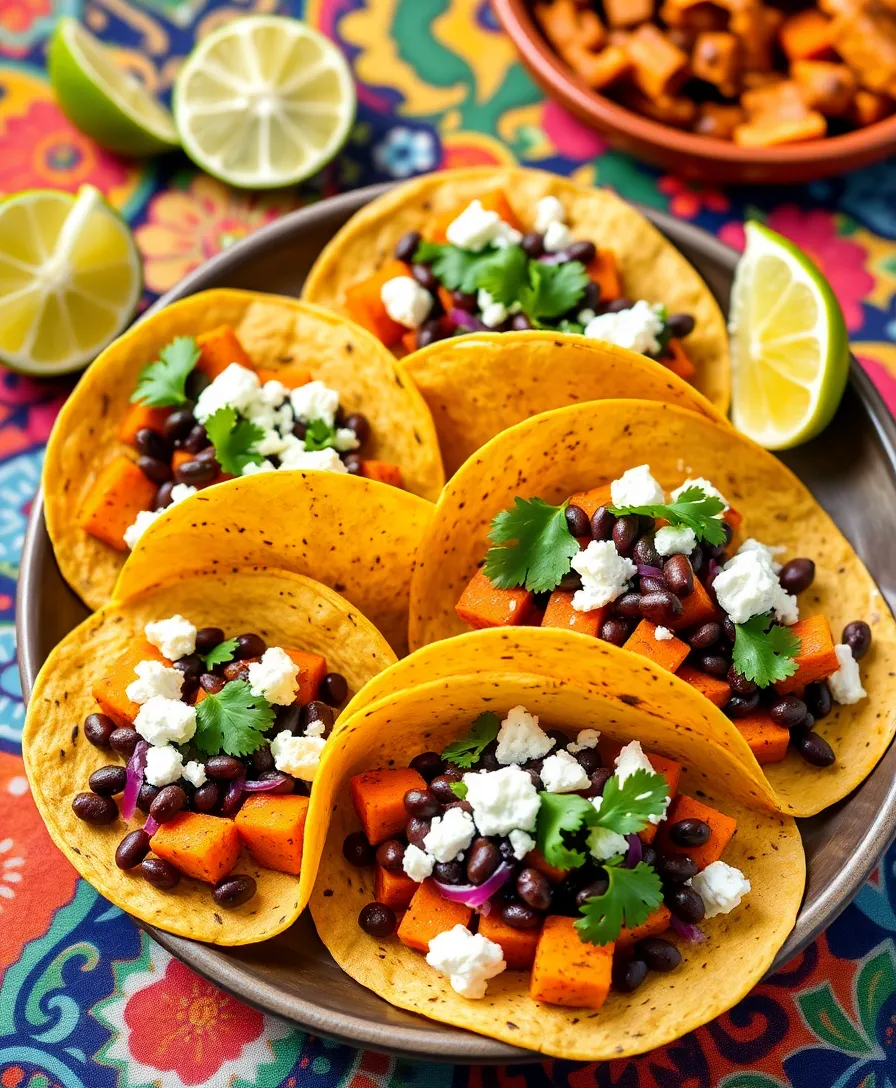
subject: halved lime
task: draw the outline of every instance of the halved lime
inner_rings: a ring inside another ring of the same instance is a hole
[[[345,58],[329,40],[297,19],[271,15],[249,15],[223,25],[199,42],[184,64],[174,86],[174,118],[185,151],[198,166],[231,185],[248,188],[272,188],[297,183],[322,168],[341,149],[354,119],[356,102],[352,76]]]
[[[180,144],[170,112],[148,92],[133,75],[118,66],[107,48],[72,17],[62,17],[57,22],[48,52],[48,70],[60,107],[74,125],[102,146],[125,155],[140,156],[168,151]]]
[[[142,291],[141,262],[130,230],[94,187],[84,185],[76,196],[55,190],[34,190],[17,193],[0,202],[0,361],[14,369],[36,376],[58,375],[78,369],[93,359],[131,320]]]
[[[835,413],[844,392],[849,366],[847,332],[843,314],[832,288],[812,260],[797,245],[758,222],[746,224],[746,248],[736,270],[731,297],[732,420],[737,428],[767,449],[786,449],[806,442],[825,428]]]

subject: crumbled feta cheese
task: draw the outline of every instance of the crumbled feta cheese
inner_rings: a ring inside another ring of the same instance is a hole
[[[590,830],[587,839],[587,846],[589,851],[594,858],[602,861],[627,852],[628,842],[625,836],[606,828],[597,827]],[[593,804],[599,808],[598,802],[602,801],[601,797],[593,798]]]
[[[488,328],[496,328],[503,324],[508,316],[508,310],[502,303],[495,301],[492,295],[486,290],[480,289],[477,295],[477,304],[481,312],[481,320]]]
[[[541,771],[541,776],[545,791],[552,793],[566,793],[586,789],[590,784],[590,778],[580,763],[566,751],[561,750],[545,759]]]
[[[786,552],[786,547],[782,545],[774,546],[767,545],[753,538],[749,538],[740,545],[737,554],[751,550],[756,551],[765,556],[771,568],[777,575],[782,568],[780,563],[776,562],[776,557]]]
[[[319,737],[324,736],[326,729],[324,721],[320,719],[316,719],[309,722],[305,728],[304,735],[308,737]]]
[[[197,789],[207,782],[207,775],[204,765],[196,761],[191,760],[186,763],[183,768],[182,776]]]
[[[725,511],[729,508],[727,501],[721,493],[711,482],[706,479],[701,477],[693,478],[689,477],[681,486],[671,492],[671,496],[673,500],[677,500],[683,492],[692,487],[699,487],[707,497],[715,497],[722,501],[725,505]]]
[[[596,748],[598,744],[600,736],[600,732],[594,729],[586,729],[580,731],[575,741],[571,742],[567,745],[567,751],[571,753],[575,754],[584,750]]]
[[[584,309],[579,311],[576,317],[577,322],[585,327],[595,318],[596,314],[594,310],[590,309]]]
[[[858,661],[854,658],[851,647],[847,644],[840,643],[834,647],[840,668],[828,677],[828,683],[833,699],[841,705],[852,705],[866,697],[867,693],[862,685]]]
[[[623,746],[614,762],[616,776],[621,786],[633,774],[638,770],[644,770],[651,774],[656,773],[651,763],[645,754],[639,741],[635,740]],[[665,819],[665,813],[672,799],[667,795],[662,813],[649,817],[649,823],[658,824]]]
[[[279,431],[273,428],[265,429],[264,435],[261,440],[257,441],[252,448],[256,452],[266,458],[272,456],[278,456],[284,448],[284,438]]]
[[[173,783],[182,777],[183,769],[182,755],[177,749],[169,745],[158,746],[147,749],[144,773],[145,780],[153,786],[162,787]]]
[[[706,920],[721,914],[727,914],[739,906],[744,896],[751,891],[751,883],[740,870],[719,860],[713,862],[687,882],[700,896],[704,903]]]
[[[143,660],[136,665],[134,671],[138,678],[130,683],[125,690],[126,697],[134,702],[142,705],[155,695],[174,700],[180,700],[184,676],[179,670],[165,666],[163,663],[153,660]]]
[[[163,514],[164,508],[152,511],[142,510],[137,512],[134,522],[125,529],[123,536],[124,543],[129,550],[133,550],[142,536],[153,522]]]
[[[444,863],[457,859],[458,855],[468,849],[476,833],[474,822],[470,814],[461,808],[449,808],[442,817],[436,816],[431,820],[431,828],[423,840],[426,851],[434,857],[437,862]]]
[[[660,641],[665,641],[673,639],[675,636],[673,631],[664,626],[660,625],[655,628],[654,635],[655,640]]]
[[[281,469],[312,470],[346,473],[348,471],[335,449],[329,448],[317,451],[305,451],[304,449],[295,451],[285,451],[281,455]]]
[[[573,241],[573,237],[569,228],[564,224],[560,222],[553,222],[549,224],[544,232],[543,241],[544,250],[549,253],[556,253],[561,251],[568,247]]]
[[[775,618],[779,623],[789,626],[797,623],[799,619],[799,606],[796,596],[785,592],[784,587],[780,587],[774,603],[774,610]]]
[[[758,551],[737,552],[724,566],[713,582],[713,586],[719,606],[728,614],[734,623],[744,623],[752,617],[769,612],[781,599],[782,590],[777,577],[764,557]]]
[[[147,623],[144,630],[147,640],[153,645],[167,658],[174,661],[194,653],[195,649],[197,629],[192,623],[177,613],[168,619]]]
[[[241,414],[246,414],[258,395],[260,388],[260,382],[257,372],[232,362],[225,370],[221,373],[200,393],[193,411],[194,416],[199,423],[205,423],[215,412],[224,407],[231,407]]]
[[[526,832],[515,829],[508,836],[511,847],[513,851],[513,855],[516,860],[521,860],[536,847],[536,842],[534,838]]]
[[[457,924],[450,930],[438,934],[430,941],[426,962],[436,970],[447,976],[453,989],[462,996],[475,999],[484,998],[487,988],[487,981],[504,971],[507,967],[501,946],[479,934],[474,935],[464,926]]]
[[[355,432],[349,428],[342,427],[336,429],[334,440],[335,449],[339,452],[348,452],[359,448],[360,443]]]
[[[402,864],[404,873],[417,883],[421,883],[431,875],[435,864],[435,858],[413,844],[409,844],[405,851]]]
[[[318,419],[322,420],[330,427],[334,426],[335,416],[339,406],[339,392],[330,388],[322,381],[316,380],[294,389],[289,395],[295,418],[307,423]]]
[[[431,311],[434,301],[431,294],[410,276],[397,276],[383,283],[380,292],[380,296],[387,313],[392,320],[410,329],[416,329],[426,321]]]
[[[496,771],[480,773],[467,773],[462,778],[468,789],[466,799],[472,807],[474,821],[481,835],[508,835],[511,830],[518,829],[529,831],[534,830],[540,803],[537,791],[529,774],[516,765],[511,764]]]
[[[538,717],[530,714],[520,705],[510,709],[499,730],[497,740],[496,759],[501,764],[521,764],[531,760],[543,758],[557,743],[540,728]]]
[[[539,200],[535,206],[533,228],[536,233],[544,233],[552,223],[565,223],[566,217],[564,205],[556,196],[548,195]]]
[[[689,555],[696,548],[696,534],[692,529],[686,526],[663,526],[657,530],[654,536],[654,545],[658,554],[663,557],[679,554]]]
[[[659,351],[660,345],[658,338],[663,330],[664,324],[657,307],[651,305],[645,301],[639,300],[631,308],[619,311],[600,314],[590,321],[584,331],[584,335],[644,354],[651,354]]]
[[[484,209],[479,199],[472,201],[457,218],[450,223],[446,230],[446,238],[450,244],[475,252],[480,252],[492,243],[500,248],[519,243],[523,235],[501,219],[497,212]]]
[[[269,460],[266,459],[257,464],[250,462],[243,467],[241,474],[243,477],[265,472],[276,471],[276,466]]]
[[[270,703],[281,705],[288,705],[294,702],[298,686],[297,679],[300,668],[281,647],[271,647],[266,649],[259,661],[248,664],[248,681],[253,695],[263,697]]]
[[[177,483],[173,487],[170,494],[171,502],[169,505],[175,505],[196,493],[197,488],[191,485]]]
[[[587,612],[610,603],[627,590],[629,580],[637,574],[637,566],[629,559],[619,555],[613,541],[591,541],[585,549],[577,553],[571,560],[571,568],[581,575],[583,586],[573,594],[572,603],[574,611]]]
[[[196,709],[179,700],[156,695],[143,704],[134,720],[134,727],[138,734],[151,745],[184,744],[193,737],[196,727]]]
[[[287,730],[283,730],[275,737],[270,746],[276,769],[307,781],[314,779],[322,752],[326,742],[323,738],[307,736],[295,737]]]
[[[649,465],[643,464],[627,470],[619,479],[611,482],[610,488],[612,504],[618,507],[632,507],[661,504],[665,502],[664,490],[651,474]]]

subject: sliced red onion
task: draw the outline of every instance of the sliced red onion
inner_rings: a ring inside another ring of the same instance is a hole
[[[693,943],[699,943],[706,940],[706,936],[696,925],[683,922],[673,914],[670,919],[670,926],[678,936],[687,941]]]
[[[470,331],[485,332],[493,331],[474,315],[464,310],[457,308],[453,308],[447,315],[449,319],[459,328]]]
[[[230,783],[224,797],[221,807],[221,815],[225,817],[233,816],[237,811],[243,792],[246,778],[242,775]]]
[[[134,814],[137,798],[142,784],[146,760],[146,756],[149,746],[147,742],[141,739],[136,745],[127,765],[126,772],[126,784],[121,803],[121,816],[128,821]]]
[[[625,836],[628,842],[628,849],[624,861],[624,867],[629,868],[634,868],[642,859],[642,844],[638,834],[630,834]]]
[[[273,790],[285,784],[288,780],[287,776],[283,774],[279,774],[268,779],[248,781],[244,781],[242,785],[243,792],[261,792]]]
[[[665,578],[663,569],[647,564],[637,564],[637,572],[639,576],[661,579]]]
[[[510,878],[514,868],[506,862],[502,862],[493,874],[481,885],[449,885],[435,880],[441,896],[447,900],[461,904],[472,909],[480,907],[488,901]]]
[[[143,828],[150,838],[158,831],[160,824],[150,815],[148,815]]]

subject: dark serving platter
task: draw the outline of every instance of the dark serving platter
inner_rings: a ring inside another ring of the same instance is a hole
[[[419,1059],[504,1064],[534,1060],[531,1052],[431,1021],[392,1007],[341,972],[322,945],[307,912],[286,934],[264,944],[225,948],[201,944],[147,927],[154,939],[189,966],[249,1003],[294,1022],[303,1029],[347,1043]],[[892,541],[892,514],[896,492],[896,426],[870,380],[853,360],[849,387],[835,419],[823,436],[784,457],[836,521],[870,569],[890,607],[896,609],[896,553]],[[896,747],[891,747],[873,773],[851,796],[820,815],[799,822],[810,868],[806,896],[794,930],[774,963],[779,967],[809,944],[843,910],[867,878],[896,831]],[[206,288],[227,286],[297,295],[314,258],[343,222],[385,188],[377,187],[353,192],[287,215],[214,257],[156,303],[150,313],[179,298]],[[19,659],[24,693],[28,699],[37,672],[52,646],[88,614],[62,580],[53,557],[38,493],[25,539],[18,589],[17,614]],[[725,309],[738,254],[707,233],[650,209],[642,209],[702,274]]]

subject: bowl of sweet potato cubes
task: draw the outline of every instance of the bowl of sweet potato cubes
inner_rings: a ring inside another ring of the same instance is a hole
[[[493,0],[494,9],[533,78],[580,119],[600,130],[616,147],[683,175],[714,182],[781,183],[804,181],[860,167],[890,154],[896,140],[896,0],[774,0]]]

